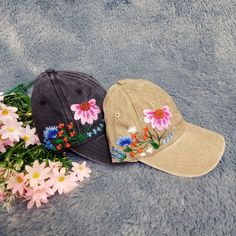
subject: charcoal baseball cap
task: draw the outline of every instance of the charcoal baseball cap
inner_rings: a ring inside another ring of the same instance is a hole
[[[102,106],[106,91],[93,77],[80,72],[60,71],[56,71],[52,69],[49,69],[39,75],[35,81],[31,98],[33,119],[40,141],[46,145],[49,149],[59,150],[62,151],[66,144],[68,149],[86,158],[99,163],[110,163],[111,161],[108,145],[105,133],[105,129],[104,116]],[[56,145],[52,145],[52,141],[55,140]]]
[[[186,177],[192,177],[204,175],[213,169],[219,162],[223,154],[225,146],[224,136],[185,121],[171,97],[161,88],[155,84],[149,81],[140,79],[126,79],[120,80],[109,89],[105,98],[103,106],[106,125],[106,131],[113,163],[130,162],[135,162],[140,161],[152,167],[174,175]]]

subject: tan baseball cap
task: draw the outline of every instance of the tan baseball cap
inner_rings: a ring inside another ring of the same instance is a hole
[[[212,170],[219,162],[223,154],[225,146],[224,137],[214,132],[187,122],[183,118],[172,99],[163,89],[149,81],[140,79],[125,79],[119,81],[109,89],[103,104],[107,136],[113,163],[130,162],[140,161],[152,167],[177,176],[192,177],[204,175]]]

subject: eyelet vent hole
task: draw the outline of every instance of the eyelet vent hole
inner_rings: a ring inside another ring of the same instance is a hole
[[[46,103],[46,101],[42,100],[44,101],[40,101],[40,105],[45,105]]]
[[[154,106],[155,104],[155,102],[151,102],[151,106]]]
[[[117,112],[116,115],[116,117],[120,117],[120,113]]]

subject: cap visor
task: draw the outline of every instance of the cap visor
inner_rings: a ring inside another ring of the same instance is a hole
[[[185,132],[178,140],[165,149],[151,156],[141,159],[140,161],[152,167],[174,175],[186,177],[195,177],[200,176],[206,174],[215,168],[219,162],[223,154],[225,148],[225,144],[224,137],[218,134],[211,131],[189,123],[187,123]]]
[[[111,163],[111,159],[109,150],[107,142],[106,137],[105,135],[101,135],[87,143],[81,145],[76,148],[71,149],[71,151],[82,156],[87,159],[94,161],[98,163],[102,163],[109,164]]]

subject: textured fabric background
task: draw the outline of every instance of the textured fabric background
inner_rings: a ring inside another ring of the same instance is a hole
[[[169,175],[139,163],[122,166],[104,166],[88,162],[93,171],[92,177],[70,194],[52,198],[47,206],[40,209],[26,210],[26,203],[15,203],[15,211],[8,214],[1,210],[0,221],[0,235],[110,235],[182,235],[236,235],[236,152],[235,148],[236,132],[236,32],[236,5],[234,0],[200,0],[196,1],[178,0],[96,0],[92,1],[58,0],[43,1],[23,0],[1,0],[0,5],[0,74],[1,90],[5,90],[22,81],[30,81],[47,68],[81,71],[93,75],[107,88],[120,78],[134,77],[152,80],[169,92],[173,97],[186,120],[218,132],[225,136],[226,142],[225,154],[216,169],[206,176],[195,178],[182,178]]]

